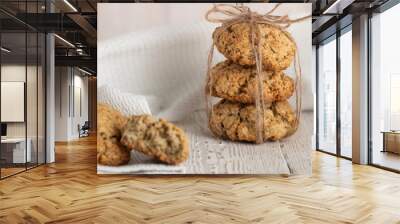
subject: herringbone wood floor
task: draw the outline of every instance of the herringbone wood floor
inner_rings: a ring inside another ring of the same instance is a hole
[[[96,151],[94,138],[86,138],[85,140],[57,145],[56,163],[40,167],[10,178],[0,181],[0,223],[173,223],[374,223],[400,223],[400,175],[381,170],[373,167],[353,165],[348,161],[320,153],[315,153],[312,177],[254,176],[193,176],[187,177],[171,176],[145,177],[123,176],[96,176]]]

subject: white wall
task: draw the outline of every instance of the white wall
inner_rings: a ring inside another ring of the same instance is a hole
[[[1,81],[17,81],[26,82],[25,77],[26,73],[25,68],[26,70],[25,65],[2,65],[1,68]],[[7,137],[25,137],[25,123],[23,122],[18,122],[14,123],[7,123]],[[32,71],[33,67],[27,67],[28,71]],[[0,109],[4,110],[7,108],[2,108]]]
[[[79,137],[78,127],[77,129],[78,124],[83,125],[85,121],[88,121],[88,77],[84,77],[80,75],[83,73],[79,73],[79,75],[75,74],[74,79],[75,93],[74,91],[75,96],[73,96],[75,100],[75,112],[72,117],[71,124],[72,129],[71,130],[71,134],[72,138],[76,138]],[[79,100],[77,90],[80,90],[80,103],[77,101]],[[79,111],[79,107],[81,107],[81,112]]]
[[[55,70],[55,141],[67,141],[68,139],[69,126],[68,124],[69,110],[69,105],[68,101],[69,99],[68,90],[70,82],[70,77],[68,71],[69,71],[67,67],[56,67]]]
[[[84,122],[88,120],[88,77],[82,75],[85,75],[75,68],[67,67],[56,67],[55,96],[55,141],[67,141],[79,138],[78,128],[78,124],[83,125]],[[79,95],[78,90],[80,90],[81,97],[80,98],[81,102],[79,104]],[[82,105],[81,108],[82,112],[80,113],[78,105]]]
[[[28,138],[30,133],[34,130],[36,135],[36,122],[37,118],[36,109],[37,105],[36,84],[36,66],[29,66],[25,67],[25,65],[1,65],[1,81],[13,81],[26,82],[25,78],[27,70],[28,85],[27,83],[27,111],[28,133]],[[12,122],[7,124],[7,131],[8,137],[25,137],[25,122]],[[6,110],[8,108],[1,108],[2,110]],[[32,127],[32,131],[30,131],[29,127]],[[39,69],[39,74],[41,72]]]

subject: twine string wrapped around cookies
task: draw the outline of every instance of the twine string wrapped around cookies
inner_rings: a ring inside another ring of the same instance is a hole
[[[295,123],[295,129],[298,129],[301,113],[301,68],[297,51],[297,45],[294,39],[289,32],[286,31],[286,28],[295,23],[303,21],[311,17],[307,16],[296,19],[290,19],[287,14],[282,16],[274,15],[270,15],[282,4],[276,4],[271,10],[264,14],[260,14],[256,12],[251,11],[249,7],[242,5],[215,4],[205,15],[206,20],[213,23],[221,23],[221,32],[227,29],[232,25],[240,23],[249,23],[250,27],[250,42],[255,61],[256,69],[256,78],[257,84],[255,92],[256,116],[256,143],[263,143],[264,127],[264,98],[263,89],[264,77],[262,74],[262,55],[260,47],[260,40],[261,36],[258,24],[267,24],[277,28],[283,32],[294,45],[296,51],[294,59],[295,81],[296,120]],[[211,72],[215,43],[213,41],[208,57],[207,72],[207,76],[205,94],[208,119],[213,112],[213,108],[210,101],[211,89],[213,85],[212,81]],[[219,18],[216,16],[222,16]]]

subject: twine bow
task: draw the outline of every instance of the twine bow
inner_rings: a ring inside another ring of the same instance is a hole
[[[258,24],[267,24],[277,28],[283,32],[293,44],[295,47],[294,67],[296,76],[295,82],[296,92],[295,90],[296,104],[296,114],[295,129],[298,129],[301,113],[301,68],[297,51],[297,45],[294,39],[289,32],[286,31],[286,28],[295,23],[303,21],[311,17],[312,16],[307,16],[296,19],[290,19],[288,15],[279,16],[271,14],[282,4],[276,4],[271,10],[264,14],[260,14],[250,10],[250,8],[242,4],[238,5],[218,4],[214,4],[213,8],[207,11],[205,17],[206,20],[213,23],[222,23],[220,31],[223,31],[232,25],[245,22],[250,24],[250,35],[251,45],[255,60],[257,81],[257,87],[255,92],[256,106],[256,143],[262,143],[264,138],[264,100],[263,87],[264,77],[261,75],[262,71],[262,53],[259,44],[259,38],[255,37],[260,35]],[[208,57],[206,89],[206,102],[208,117],[210,117],[213,108],[209,99],[211,93],[212,83],[211,73],[210,73],[213,57],[215,43],[213,42]]]

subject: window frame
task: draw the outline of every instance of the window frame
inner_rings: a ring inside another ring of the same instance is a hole
[[[47,69],[47,33],[35,28],[13,16],[6,11],[2,10],[3,14],[5,12],[13,19],[22,24],[23,30],[13,31],[2,31],[0,28],[0,47],[2,44],[2,34],[11,33],[19,33],[25,35],[25,82],[24,111],[25,133],[24,137],[25,141],[25,165],[23,170],[4,176],[3,177],[2,168],[0,165],[0,180],[3,180],[13,176],[27,171],[31,169],[36,168],[47,163],[47,109]],[[34,94],[36,95],[36,123],[36,136],[32,137],[37,139],[36,152],[36,161],[28,166],[27,158],[28,136],[27,95],[27,86],[28,78],[27,80],[28,70],[28,34],[32,34],[36,36],[36,59],[34,63],[36,67],[35,71],[36,77],[36,90]],[[39,85],[38,78],[39,72],[38,68],[39,64],[39,34],[43,34],[40,40],[43,48],[40,52],[43,53],[42,58],[44,61],[41,72],[43,85],[43,91],[42,96],[44,97],[42,100],[43,105],[41,105],[44,113],[40,120],[43,122],[43,142],[42,149],[43,155],[41,155],[43,162],[39,162],[39,145],[38,141],[39,137],[39,96]],[[1,71],[3,59],[0,52],[0,83],[1,81]],[[36,11],[39,12],[38,5],[40,1],[38,0],[34,0],[33,3],[36,3]],[[27,1],[23,1],[25,4],[25,21],[27,14]],[[0,159],[1,157],[1,143],[0,145]],[[47,6],[45,10],[47,12],[48,8]],[[1,104],[0,106],[0,112],[1,110]]]
[[[341,58],[340,51],[340,37],[348,32],[352,32],[352,22],[341,29],[336,31],[337,32],[323,40],[319,42],[316,46],[316,78],[315,76],[316,84],[316,136],[316,150],[321,152],[342,158],[349,160],[353,158],[342,155],[341,151],[341,119],[340,114],[341,110],[340,106],[341,102],[340,92],[341,76],[341,67],[340,62]],[[332,41],[336,41],[336,102],[336,152],[334,153],[328,151],[320,148],[319,139],[319,124],[320,120],[318,115],[320,110],[320,105],[318,104],[319,100],[319,81],[320,83],[319,76],[319,52],[318,50],[321,44],[325,44]]]

